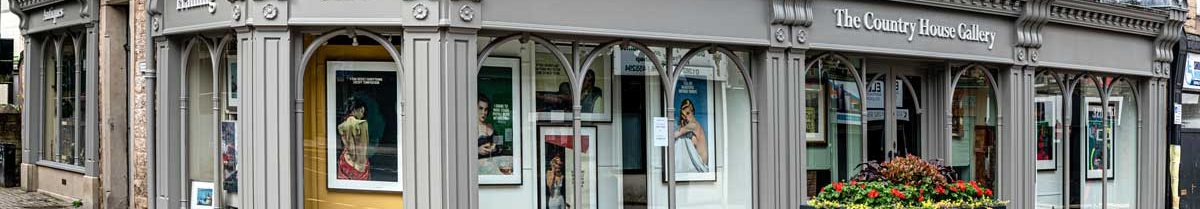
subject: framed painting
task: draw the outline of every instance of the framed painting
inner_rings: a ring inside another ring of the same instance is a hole
[[[399,114],[399,87],[397,66],[392,62],[327,61],[326,122],[327,135],[326,150],[328,188],[338,189],[378,191],[402,191],[399,138],[401,128]]]
[[[1062,96],[1044,96],[1042,97],[1035,97],[1035,101],[1034,108],[1037,145],[1036,150],[1036,169],[1041,170],[1053,170],[1057,169],[1058,139],[1060,135],[1058,131],[1061,124],[1060,118],[1061,100]]]
[[[540,126],[539,131],[539,171],[541,175],[539,185],[540,208],[550,209],[573,208],[594,208],[598,202],[596,193],[591,191],[598,191],[596,184],[597,158],[595,149],[598,138],[596,127],[581,127],[579,134],[580,138],[578,142],[580,148],[576,149],[573,128],[568,126]],[[581,187],[586,191],[576,191],[575,183],[582,183]],[[573,197],[580,195],[585,196],[577,203]],[[580,173],[574,173],[571,168],[578,166]],[[576,150],[581,154],[576,156]]]
[[[238,163],[237,136],[237,121],[226,120],[221,122],[219,127],[221,156],[220,159],[223,171],[223,189],[231,193],[238,193],[238,179],[239,171],[237,167]]]
[[[522,184],[522,154],[524,149],[521,138],[520,128],[521,114],[519,114],[521,101],[519,95],[520,83],[521,59],[512,57],[489,57],[482,63],[478,77],[478,96],[477,100],[478,116],[477,150],[479,167],[478,166],[479,183],[484,185],[505,184]]]
[[[573,103],[572,88],[568,73],[562,66],[559,61],[552,53],[540,51],[534,55],[533,76],[535,102],[534,107],[537,114],[537,120],[546,121],[570,121],[573,116]],[[611,59],[605,59],[597,58],[583,75],[580,93],[581,120],[604,122],[611,121],[612,108],[610,104],[612,80]],[[565,56],[572,57],[571,53]]]
[[[190,200],[190,209],[210,209],[214,208],[215,203],[214,196],[214,184],[210,182],[206,182],[193,181],[191,184],[191,192],[189,200]]]
[[[1086,105],[1086,144],[1084,152],[1084,163],[1086,166],[1086,176],[1088,179],[1115,178],[1113,154],[1115,150],[1114,135],[1114,129],[1118,120],[1117,110],[1121,110],[1122,99],[1118,97],[1110,97],[1107,103],[1101,101],[1100,97],[1085,97]],[[1104,153],[1108,153],[1106,157]]]
[[[703,72],[716,70],[713,68],[693,67],[689,66],[677,82],[675,88],[673,106],[675,110],[674,121],[669,134],[670,142],[674,150],[674,173],[676,181],[716,181],[716,164],[718,149],[715,138],[719,136],[714,130],[715,102],[715,83],[711,79],[712,74]],[[687,73],[689,71],[701,73]]]

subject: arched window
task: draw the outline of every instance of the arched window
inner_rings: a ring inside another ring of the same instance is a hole
[[[1063,183],[1066,170],[1063,148],[1067,144],[1063,143],[1067,123],[1063,109],[1065,104],[1064,91],[1065,84],[1058,73],[1048,71],[1044,71],[1037,74],[1034,85],[1035,91],[1034,101],[1032,114],[1035,122],[1036,141],[1034,147],[1034,151],[1036,162],[1035,178],[1037,195],[1036,206],[1040,208],[1047,208],[1062,207],[1064,194]]]
[[[996,188],[997,170],[1000,157],[997,151],[997,113],[994,78],[989,69],[976,65],[969,65],[956,72],[954,80],[954,88],[950,105],[951,117],[951,136],[950,165],[958,171],[959,179],[968,180],[975,180],[981,183],[983,187]]]
[[[85,83],[80,79],[85,72],[80,66],[81,60],[87,54],[82,54],[80,44],[74,36],[65,36],[57,39],[52,38],[48,41],[56,43],[46,45],[43,64],[45,91],[45,119],[44,136],[42,146],[42,160],[73,166],[84,167],[84,113],[85,101],[82,87]]]
[[[851,59],[835,54],[827,54],[816,57],[808,65],[805,78],[806,125],[805,138],[808,144],[806,152],[807,156],[807,171],[810,185],[826,185],[835,181],[848,179],[857,174],[856,166],[865,162],[865,124],[863,118],[865,107],[863,101],[864,89],[859,68],[863,62],[859,59]],[[810,188],[808,195],[814,196],[819,193]]]

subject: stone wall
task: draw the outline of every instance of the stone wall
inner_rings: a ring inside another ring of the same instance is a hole
[[[147,16],[145,11],[147,0],[131,0],[129,4],[130,8],[129,22],[131,36],[130,47],[130,58],[131,68],[128,74],[131,112],[129,113],[130,149],[129,155],[132,162],[130,186],[130,208],[137,209],[148,208],[147,155],[147,149],[145,145],[147,137],[147,106],[146,101],[147,95],[144,89],[145,82],[140,67],[145,61],[145,49],[148,42],[145,37],[147,30],[146,26]]]

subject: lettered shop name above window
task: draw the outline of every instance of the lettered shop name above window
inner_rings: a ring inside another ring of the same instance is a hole
[[[995,31],[991,31],[983,30],[981,26],[977,24],[960,23],[954,26],[937,24],[929,19],[921,18],[910,21],[903,18],[897,18],[893,19],[878,16],[874,13],[869,11],[858,15],[851,14],[850,9],[833,9],[836,19],[836,27],[845,29],[864,30],[878,32],[904,34],[908,36],[907,41],[912,42],[917,36],[930,37],[942,39],[953,39],[972,42],[977,42],[987,44],[989,50],[993,49],[997,34]]]
[[[61,8],[48,8],[44,10],[43,9],[42,17],[43,17],[42,21],[53,21],[53,23],[57,23],[57,20],[63,17],[64,17],[64,10]]]

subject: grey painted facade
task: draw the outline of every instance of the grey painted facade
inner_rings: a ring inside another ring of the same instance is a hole
[[[511,41],[531,41],[541,44],[580,42],[604,46],[663,46],[732,54],[730,50],[749,51],[751,63],[740,63],[752,90],[750,97],[753,157],[753,208],[796,208],[805,203],[807,180],[807,143],[794,137],[805,128],[805,72],[817,57],[836,56],[898,57],[944,63],[947,69],[916,72],[927,80],[920,86],[925,97],[921,149],[926,157],[951,159],[951,96],[962,66],[990,69],[998,107],[999,198],[1012,201],[1012,208],[1034,208],[1034,139],[1033,110],[1035,76],[1049,72],[1074,83],[1084,75],[1123,77],[1136,86],[1139,119],[1137,201],[1133,208],[1163,208],[1165,197],[1165,137],[1167,112],[1155,108],[1164,106],[1173,46],[1181,38],[1182,11],[1173,8],[1149,9],[1069,0],[963,1],[917,0],[871,1],[777,0],[767,1],[570,1],[414,0],[392,1],[212,1],[210,6],[179,8],[176,1],[154,1],[151,8],[161,14],[152,18],[157,74],[155,112],[153,208],[179,208],[187,206],[187,145],[178,140],[187,126],[185,84],[188,47],[197,43],[216,48],[235,44],[242,69],[237,72],[243,95],[238,135],[246,139],[239,146],[241,162],[241,208],[304,208],[303,129],[306,102],[303,93],[305,67],[317,46],[336,36],[352,34],[386,43],[394,37],[402,40],[398,50],[389,51],[390,58],[400,66],[404,206],[410,208],[479,208],[476,161],[470,157],[475,145],[466,140],[475,130],[473,102],[479,65],[491,50],[477,47]],[[901,19],[918,24],[921,18],[939,25],[976,25],[989,34],[970,39],[914,35],[870,29],[839,27],[838,9],[861,18],[867,11],[883,19]],[[575,75],[582,73],[580,65],[596,57],[558,51],[559,61]],[[667,84],[675,69],[658,69]],[[491,43],[479,43],[479,36],[502,37]],[[575,119],[572,125],[578,130],[582,121]],[[305,35],[316,38],[306,46]],[[35,130],[24,138],[38,138]],[[676,110],[664,108],[668,116]]]

